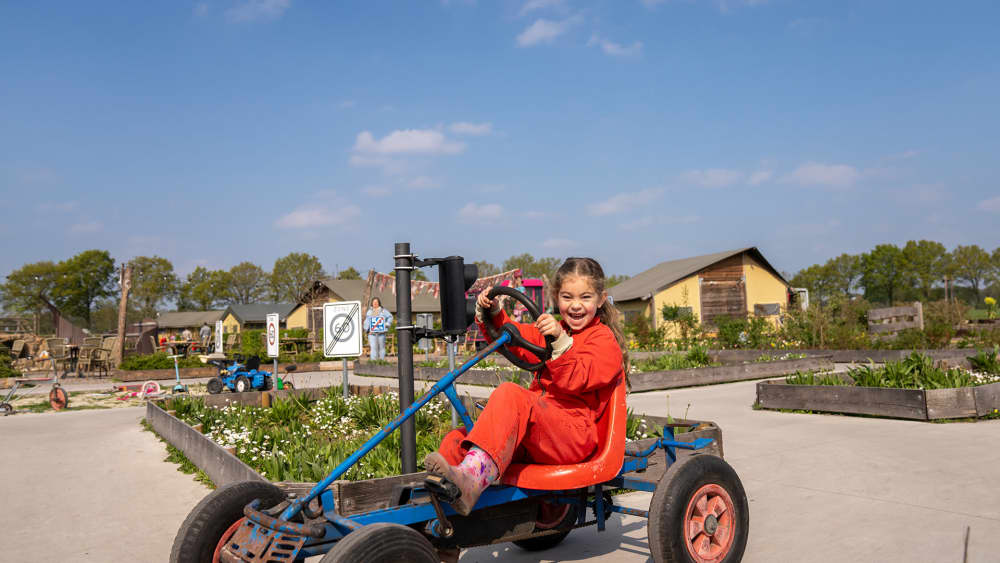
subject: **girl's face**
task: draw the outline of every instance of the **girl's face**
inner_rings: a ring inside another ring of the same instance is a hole
[[[558,308],[563,319],[574,332],[582,329],[592,321],[598,310],[606,301],[606,292],[598,293],[594,288],[591,279],[574,275],[570,275],[564,279],[557,295]]]

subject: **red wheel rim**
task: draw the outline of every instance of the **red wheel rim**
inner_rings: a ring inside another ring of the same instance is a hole
[[[60,387],[56,387],[51,390],[49,395],[50,405],[54,410],[59,411],[66,407],[68,403],[68,398],[65,391]]]
[[[214,551],[212,562],[215,563],[220,563],[221,559],[221,551],[224,546],[232,537],[240,526],[247,520],[243,517],[234,522],[222,535]]]
[[[684,544],[689,554],[696,563],[718,563],[726,557],[734,543],[735,533],[735,523],[734,505],[730,494],[722,487],[716,484],[707,484],[698,489],[691,498],[685,510],[683,522]]]
[[[566,516],[570,508],[570,504],[551,504],[544,501],[540,506],[538,516],[535,525],[535,529],[550,529],[560,524]]]

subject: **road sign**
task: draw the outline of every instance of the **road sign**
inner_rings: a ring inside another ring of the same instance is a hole
[[[323,307],[324,329],[324,357],[353,357],[360,356],[362,351],[362,333],[360,313],[361,301],[347,301],[343,302],[327,303]]]
[[[433,329],[433,314],[421,313],[416,315],[416,324],[415,326],[427,329]],[[426,351],[429,351],[433,348],[432,339],[428,338],[420,338],[417,342],[418,349]]]
[[[222,320],[217,320],[215,326],[215,353],[223,353],[223,324]]]
[[[279,356],[279,330],[280,322],[278,313],[271,313],[266,315],[266,345],[268,357],[274,358]]]

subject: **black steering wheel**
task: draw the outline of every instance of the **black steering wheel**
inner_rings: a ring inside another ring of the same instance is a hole
[[[545,336],[546,347],[539,346],[523,338],[516,326],[512,323],[505,323],[501,329],[497,329],[489,318],[483,323],[492,341],[500,337],[501,332],[507,332],[511,338],[510,342],[497,350],[514,365],[528,371],[535,372],[541,370],[547,360],[551,357],[553,349],[552,344],[555,338],[549,335]],[[524,305],[533,318],[538,319],[540,313],[536,304],[523,293],[513,288],[498,285],[489,289],[488,297],[492,299],[500,295],[507,295]],[[540,359],[537,363],[530,363],[518,357],[508,348],[512,345],[525,349]]]

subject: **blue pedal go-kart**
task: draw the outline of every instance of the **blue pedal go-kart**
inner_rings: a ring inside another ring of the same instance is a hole
[[[235,355],[233,363],[227,366],[220,360],[215,360],[210,363],[219,367],[219,375],[209,380],[206,385],[208,393],[217,394],[227,389],[233,392],[262,391],[269,391],[274,385],[271,372],[260,370],[260,359],[256,356],[252,356],[244,363],[240,355]]]
[[[338,505],[330,485],[438,394],[445,393],[467,429],[474,425],[454,386],[458,377],[497,350],[521,368],[538,371],[551,354],[551,342],[543,348],[526,341],[510,323],[491,335],[494,340],[465,364],[443,377],[424,395],[371,438],[305,495],[286,494],[274,484],[254,480],[230,484],[211,492],[192,510],[175,536],[170,562],[289,562],[322,555],[322,563],[438,562],[448,550],[509,541],[528,551],[555,548],[573,529],[594,524],[601,532],[612,512],[648,518],[648,545],[654,561],[712,563],[740,561],[746,545],[749,522],[748,501],[736,472],[720,457],[704,452],[713,439],[676,440],[671,425],[664,427],[664,437],[626,446],[626,382],[618,382],[610,404],[597,424],[601,445],[591,458],[579,464],[559,465],[513,464],[496,484],[484,491],[471,514],[461,517],[451,507],[447,484],[433,476],[393,492],[381,508],[357,512]],[[616,503],[611,492],[644,491],[653,493],[648,510],[631,509]],[[504,294],[521,302],[536,319],[539,314],[536,305],[515,289],[493,287],[491,295]],[[512,345],[531,351],[540,361],[531,365],[509,351]],[[692,451],[678,459],[678,449]]]

